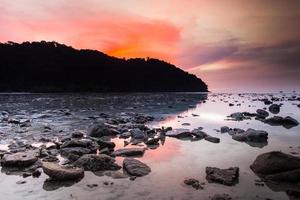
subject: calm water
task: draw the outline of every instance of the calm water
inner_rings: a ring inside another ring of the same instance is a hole
[[[107,176],[100,176],[87,171],[84,178],[80,182],[62,186],[54,189],[45,183],[47,176],[43,174],[38,178],[26,178],[27,183],[20,185],[15,183],[24,179],[20,176],[0,173],[0,189],[1,199],[49,199],[53,200],[64,199],[83,199],[88,200],[105,199],[207,199],[216,193],[228,193],[235,199],[289,199],[285,192],[274,192],[266,186],[255,186],[255,180],[259,178],[250,170],[249,166],[259,154],[275,150],[280,150],[287,153],[294,152],[300,153],[300,126],[287,129],[281,126],[271,126],[256,120],[234,121],[225,120],[228,115],[234,112],[254,112],[259,108],[267,107],[262,101],[252,101],[258,98],[270,97],[270,94],[246,94],[242,96],[235,94],[224,94],[166,93],[164,94],[115,94],[103,95],[99,94],[81,95],[48,95],[44,94],[38,95],[23,94],[13,95],[0,95],[0,110],[8,111],[17,117],[34,119],[36,125],[29,131],[25,133],[16,133],[17,128],[0,125],[1,137],[1,148],[18,137],[22,138],[28,142],[32,142],[41,135],[38,127],[47,124],[53,125],[58,129],[64,129],[61,133],[55,133],[54,137],[60,134],[69,134],[71,130],[86,130],[90,122],[86,117],[95,115],[100,112],[116,113],[129,112],[140,112],[155,116],[157,120],[148,124],[152,127],[170,126],[174,128],[183,128],[192,129],[202,127],[205,132],[222,140],[216,145],[205,140],[195,141],[180,140],[167,137],[165,143],[156,149],[148,149],[140,160],[150,166],[152,170],[150,174],[132,181],[128,179],[113,179]],[[226,133],[221,134],[215,130],[225,125],[234,128],[251,128],[268,131],[269,135],[268,144],[262,147],[254,147],[234,140]],[[236,166],[240,168],[239,183],[232,187],[206,182],[205,177],[205,170],[207,166],[225,168]],[[300,110],[297,106],[300,102],[285,100],[277,103],[283,103],[279,116],[290,116],[300,121]],[[203,190],[195,190],[182,184],[185,178],[195,178],[206,183]],[[73,116],[63,116],[56,114],[58,109],[68,109]],[[271,95],[278,97],[288,97],[300,94],[283,94],[279,93]],[[116,149],[123,146],[123,140],[113,139],[117,146]],[[240,102],[241,106],[228,107],[229,102],[236,104]],[[86,184],[96,184],[100,186],[90,189]],[[43,114],[52,114],[47,118],[37,118]],[[113,182],[113,185],[103,185],[104,181]],[[117,158],[118,163],[122,164],[122,158]],[[190,126],[183,126],[182,123],[190,123]]]

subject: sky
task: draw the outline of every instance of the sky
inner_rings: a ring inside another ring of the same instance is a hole
[[[116,57],[152,57],[161,59],[174,64],[182,69],[198,76],[208,84],[209,90],[219,92],[259,92],[284,90],[289,91],[295,90],[300,92],[300,0],[294,0],[155,0],[53,0],[49,1],[41,0],[0,0],[0,42],[11,41],[15,42],[34,41],[57,41],[81,49],[95,49]]]

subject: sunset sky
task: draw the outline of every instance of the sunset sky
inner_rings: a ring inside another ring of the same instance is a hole
[[[95,49],[117,57],[153,57],[162,59],[172,63],[185,70],[195,74],[207,82],[211,91],[257,91],[300,90],[300,1],[293,0],[162,0],[34,0],[0,0],[0,42],[12,41],[16,42],[48,40],[66,44],[76,48]]]

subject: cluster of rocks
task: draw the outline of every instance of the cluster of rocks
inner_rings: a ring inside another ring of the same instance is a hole
[[[207,141],[214,143],[219,143],[220,141],[220,139],[216,137],[211,136],[204,132],[201,127],[199,128],[197,128],[191,131],[188,129],[178,129],[170,130],[165,133],[166,136],[171,137],[172,137],[184,140],[199,140],[204,139]]]

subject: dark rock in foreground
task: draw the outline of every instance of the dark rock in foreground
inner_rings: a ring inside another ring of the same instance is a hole
[[[250,167],[255,173],[265,181],[266,185],[274,191],[284,191],[290,196],[294,196],[299,197],[300,191],[300,158],[286,154],[281,152],[274,151],[272,152],[265,153],[258,156]]]
[[[51,179],[56,180],[63,181],[70,180],[74,180],[83,178],[84,174],[84,173],[83,169],[79,168],[73,167],[60,166],[60,165],[56,163],[44,162],[42,167],[45,174],[47,174]]]
[[[264,120],[262,120],[263,122],[273,126],[280,126],[280,125],[285,127],[286,128],[291,128],[298,125],[300,123],[297,120],[289,116],[285,117],[276,116],[269,118],[268,118]]]
[[[239,168],[237,167],[231,167],[227,169],[221,169],[213,167],[206,167],[206,178],[209,182],[213,182],[223,184],[228,186],[232,186],[236,184],[238,182],[239,172]]]
[[[184,180],[184,183],[187,185],[191,186],[196,189],[198,190],[199,189],[203,189],[203,188],[200,183],[199,180],[192,178]]]
[[[278,114],[280,111],[280,105],[276,104],[273,104],[269,106],[269,111],[273,114]]]
[[[93,171],[112,170],[119,170],[121,167],[115,163],[115,159],[109,156],[102,154],[97,155],[93,154],[86,154],[79,158],[73,165],[77,167],[83,168],[84,170]]]
[[[92,137],[97,137],[112,136],[116,135],[116,132],[112,129],[110,128],[105,124],[101,122],[100,122],[96,124],[95,124],[90,127],[88,131],[88,135]]]
[[[21,44],[10,42],[4,44],[0,42],[0,61],[1,59],[0,71],[6,73],[0,80],[0,91],[29,92],[173,92],[177,91],[188,92],[207,92],[207,86],[201,79],[180,69],[173,65],[157,59],[147,58],[123,59],[112,57],[98,51],[92,50],[79,50],[54,42],[25,42]],[[14,77],[16,81],[12,81],[10,77]],[[73,74],[69,77],[70,72]]]
[[[151,171],[150,167],[138,160],[131,158],[125,158],[123,162],[123,169],[129,174],[133,176],[144,176],[150,173]]]

